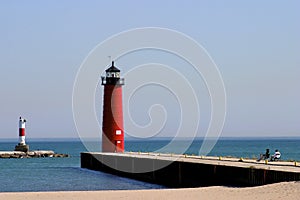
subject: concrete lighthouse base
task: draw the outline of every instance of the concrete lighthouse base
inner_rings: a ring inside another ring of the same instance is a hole
[[[29,145],[24,145],[19,143],[19,144],[15,146],[15,151],[29,152]]]

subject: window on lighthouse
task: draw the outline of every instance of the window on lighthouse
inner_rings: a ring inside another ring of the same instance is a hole
[[[116,130],[116,135],[121,135],[122,131],[121,133],[121,130]]]

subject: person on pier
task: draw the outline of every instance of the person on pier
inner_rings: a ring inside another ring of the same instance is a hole
[[[266,150],[265,154],[260,154],[260,157],[257,161],[269,159],[270,155],[270,153],[269,149],[266,149]]]
[[[272,161],[276,161],[280,159],[281,155],[281,154],[278,149],[276,149],[274,155],[272,155],[271,160]]]

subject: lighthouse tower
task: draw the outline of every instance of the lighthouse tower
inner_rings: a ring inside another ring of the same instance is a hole
[[[114,61],[112,61],[112,66],[107,69],[105,77],[101,77],[102,79],[102,85],[104,86],[103,109],[103,113],[102,136],[102,152],[124,152],[124,134],[123,119],[122,96],[122,87],[124,84],[124,78],[120,78],[120,70],[114,66]]]
[[[19,144],[22,145],[26,145],[25,140],[25,129],[26,119],[23,119],[21,116],[19,119]]]
[[[19,142],[17,146],[15,147],[15,151],[19,151],[28,152],[29,150],[29,145],[26,145],[25,138],[25,129],[26,119],[25,119],[21,117],[19,119]]]

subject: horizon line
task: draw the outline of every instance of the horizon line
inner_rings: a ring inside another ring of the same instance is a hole
[[[300,136],[222,136],[218,138],[212,137],[206,137],[207,140],[216,140],[214,139],[221,140],[248,140],[255,139],[259,140],[270,139],[300,139]],[[44,138],[40,137],[36,137],[34,138],[27,138],[28,143],[29,142],[42,141],[54,141],[52,142],[59,141],[81,141],[81,138],[77,137],[68,137],[50,138],[46,137]],[[161,137],[143,138],[128,137],[128,136],[124,138],[129,141],[133,141],[152,140],[171,140],[175,138],[173,137]],[[206,138],[205,137],[180,137],[176,137],[176,140],[191,140],[189,139],[198,140],[204,140]],[[18,142],[18,138],[0,138],[0,142]],[[87,138],[82,139],[86,141],[92,140],[90,141],[101,141],[101,138],[89,137]]]

